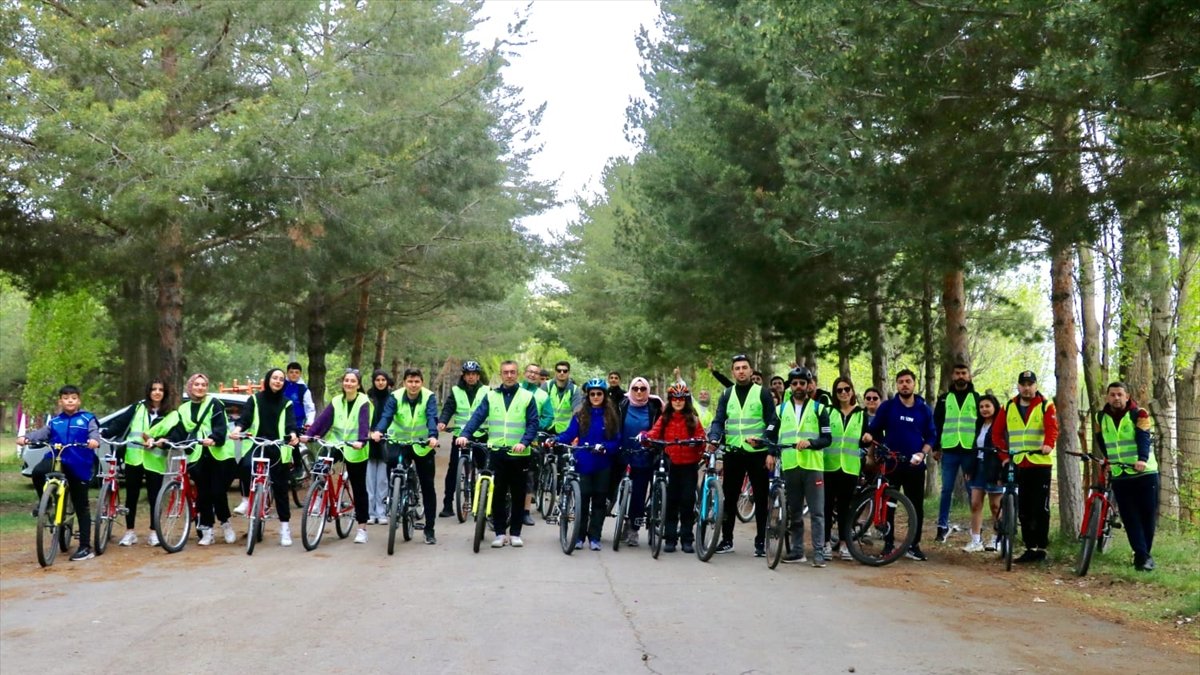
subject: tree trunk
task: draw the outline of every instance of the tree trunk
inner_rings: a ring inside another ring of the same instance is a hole
[[[1139,232],[1127,227],[1123,232],[1119,289],[1121,298],[1119,310],[1120,328],[1118,339],[1118,371],[1122,380],[1130,386],[1132,398],[1142,403],[1150,399],[1150,362],[1148,345],[1150,297],[1144,291],[1149,286],[1147,241]],[[1138,218],[1136,213],[1123,214],[1127,222]]]
[[[1057,469],[1060,530],[1067,534],[1075,534],[1081,521],[1082,503],[1082,487],[1079,461],[1065,453],[1077,451],[1079,422],[1078,403],[1078,372],[1074,300],[1074,256],[1071,244],[1057,244],[1051,258],[1051,299],[1054,335],[1056,388],[1055,405],[1059,427],[1057,446]]]
[[[378,327],[376,335],[373,365],[374,370],[379,370],[383,368],[384,358],[386,348],[387,336],[388,330],[384,327]]]
[[[1181,493],[1181,520],[1200,525],[1200,350],[1196,350],[1189,369],[1179,369],[1177,384],[1177,423],[1179,470]]]
[[[1179,520],[1179,482],[1176,474],[1175,439],[1175,378],[1173,356],[1174,336],[1172,298],[1172,285],[1169,270],[1171,255],[1167,243],[1167,233],[1163,215],[1154,214],[1148,221],[1151,308],[1148,347],[1151,359],[1152,397],[1149,408],[1154,417],[1161,484],[1160,493],[1160,513],[1172,522]]]
[[[930,273],[926,271],[923,284],[921,314],[924,370],[923,395],[926,402],[932,404],[936,398],[935,372],[939,362],[934,336],[933,282]],[[930,457],[926,460],[928,468],[925,481],[925,494],[935,494],[938,488],[940,469],[940,463]]]
[[[877,276],[869,282],[868,315],[868,326],[870,345],[872,376],[872,386],[880,390],[886,396],[889,390],[889,368],[886,347],[886,326],[882,306],[882,296],[879,286],[883,281]]]
[[[325,405],[325,391],[327,376],[326,354],[327,350],[327,343],[325,309],[325,297],[316,295],[308,305],[309,309],[307,337],[308,374],[309,378],[307,382],[316,408],[319,412]]]
[[[847,309],[843,303],[837,317],[837,338],[838,368],[839,376],[850,380],[851,374],[850,364],[851,360],[850,327],[848,326],[849,320],[846,316]]]
[[[944,274],[942,302],[945,319],[945,328],[947,364],[951,367],[959,363],[971,366],[965,306],[964,270],[960,267]]]
[[[161,263],[156,278],[156,300],[157,324],[161,354],[159,375],[168,385],[170,396],[169,404],[173,408],[179,405],[187,364],[184,349],[183,304],[183,266],[180,261],[172,260]],[[181,233],[177,224],[170,227],[163,243],[165,250],[179,250]]]
[[[1088,417],[1103,407],[1103,397],[1102,390],[1105,385],[1101,379],[1101,370],[1099,350],[1100,338],[1100,326],[1096,314],[1096,279],[1093,255],[1091,249],[1081,244],[1078,248],[1079,274],[1079,293],[1081,305],[1083,370],[1088,405],[1086,410]]]
[[[356,318],[350,358],[350,366],[354,368],[361,368],[362,358],[365,345],[365,336],[367,329],[370,292],[370,283],[365,281],[360,284],[358,301],[356,311]]]

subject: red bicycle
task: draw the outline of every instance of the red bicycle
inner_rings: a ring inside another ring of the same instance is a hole
[[[871,566],[881,566],[889,564],[900,558],[911,546],[917,535],[915,509],[911,501],[888,482],[887,475],[895,471],[903,459],[901,455],[882,444],[876,444],[872,449],[873,462],[864,464],[864,472],[869,472],[872,463],[876,468],[874,478],[864,477],[851,502],[851,507],[846,515],[847,547],[853,558],[863,564]]]
[[[254,446],[251,471],[251,481],[249,489],[247,516],[249,522],[246,551],[248,555],[252,555],[256,544],[262,541],[265,522],[270,516],[273,504],[273,495],[270,474],[271,458],[266,455],[266,448],[271,447],[278,448],[287,442],[279,440],[269,440],[257,437],[245,436]]]
[[[156,499],[152,524],[161,545],[168,553],[175,553],[183,549],[193,525],[198,519],[197,503],[198,491],[188,472],[187,452],[201,441],[190,439],[179,443],[162,440],[156,442],[168,448],[168,469],[164,476],[164,483]]]
[[[312,551],[319,546],[327,520],[334,520],[338,537],[343,539],[349,536],[355,524],[355,509],[351,487],[342,460],[341,448],[348,442],[328,442],[318,437],[313,437],[321,449],[312,467],[312,483],[303,507],[303,517],[301,523],[301,537],[305,550]],[[342,471],[335,471],[335,462],[341,464]]]
[[[101,462],[100,488],[95,507],[94,526],[94,553],[98,556],[104,553],[111,538],[114,520],[119,516],[127,513],[127,509],[122,505],[119,498],[118,463],[114,448],[126,445],[129,441],[118,441],[103,439],[110,449]]]
[[[1116,508],[1110,474],[1110,467],[1114,466],[1133,470],[1135,465],[1121,462],[1112,462],[1105,457],[1099,457],[1085,453],[1067,452],[1069,454],[1098,464],[1095,483],[1090,487],[1084,503],[1084,517],[1081,524],[1080,533],[1081,545],[1074,572],[1079,576],[1086,576],[1093,556],[1097,549],[1102,553],[1106,551],[1111,541],[1113,530],[1122,528]]]

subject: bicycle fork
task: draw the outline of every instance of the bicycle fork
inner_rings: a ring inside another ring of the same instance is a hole
[[[472,514],[478,513],[480,496],[484,482],[486,481],[490,484],[487,493],[487,500],[485,506],[485,515],[490,517],[492,513],[493,491],[490,485],[492,478],[486,475],[481,475],[476,478],[472,504]]]

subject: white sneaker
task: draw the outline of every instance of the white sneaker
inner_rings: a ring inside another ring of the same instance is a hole
[[[822,552],[823,558],[827,560],[832,557],[832,550],[831,543],[827,541],[823,544],[822,548]]]
[[[138,539],[136,533],[130,529],[123,536],[118,543],[119,546],[131,546],[137,543]]]
[[[156,531],[152,530],[151,531],[148,538],[148,545],[153,547],[161,545]]]
[[[203,546],[207,546],[212,545],[214,540],[212,528],[210,527],[201,527],[200,530],[201,534],[201,538],[198,545]]]
[[[508,538],[504,535],[498,535],[493,541],[491,545],[492,548],[500,548],[504,546],[509,543]]]
[[[973,540],[961,549],[962,551],[970,553],[983,552],[984,550],[984,546],[981,540]]]
[[[237,536],[232,526],[229,522],[221,523],[225,543],[232,544],[237,541]]]
[[[988,552],[993,552],[999,549],[999,537],[993,537],[990,541],[990,543],[986,545],[984,550]]]
[[[244,516],[247,512],[249,503],[247,498],[242,498],[240,503],[233,511],[235,514]]]
[[[367,543],[368,539],[367,529],[360,527],[357,531],[354,541],[354,543],[359,544]]]
[[[843,543],[839,548],[839,555],[842,560],[847,561],[853,560],[853,557],[849,550],[847,545]]]
[[[523,547],[523,541],[521,537],[513,535],[510,539],[511,546],[515,548],[518,547]]]
[[[290,533],[290,523],[281,523],[280,528],[280,545],[286,547],[292,545],[292,539]]]

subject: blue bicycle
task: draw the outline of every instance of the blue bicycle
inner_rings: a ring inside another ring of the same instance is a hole
[[[698,488],[696,503],[695,548],[698,559],[704,562],[709,561],[715,552],[720,539],[722,515],[722,489],[716,466],[718,460],[720,447],[705,449],[702,467],[703,477]]]

